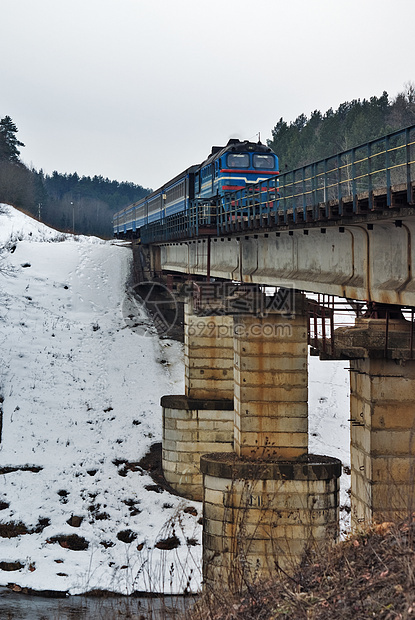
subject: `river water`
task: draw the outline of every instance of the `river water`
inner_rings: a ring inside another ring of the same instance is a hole
[[[13,592],[6,588],[0,588],[0,620],[128,620],[178,620],[183,617],[184,612],[196,599],[192,597],[171,597],[167,596],[156,598],[102,597],[74,596],[63,598],[49,598]]]

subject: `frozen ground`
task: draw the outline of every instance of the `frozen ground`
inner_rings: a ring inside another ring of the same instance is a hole
[[[4,413],[0,451],[0,535],[16,534],[1,538],[0,585],[11,583],[35,589],[67,591],[72,594],[98,588],[127,594],[135,590],[181,592],[187,587],[197,591],[200,581],[201,533],[201,505],[178,498],[159,488],[141,467],[128,467],[128,463],[137,463],[161,437],[161,395],[183,392],[183,366],[181,345],[170,340],[160,340],[154,335],[140,336],[127,327],[122,314],[122,305],[130,268],[131,250],[96,238],[65,236],[6,206],[0,204],[0,405]],[[348,374],[344,363],[321,362],[310,359],[310,446],[312,452],[336,456],[348,465]],[[175,549],[160,549],[156,545],[175,534],[181,542]],[[346,504],[349,481],[345,475],[341,502]],[[72,550],[73,540],[54,538],[75,535],[81,549]],[[18,563],[11,572],[7,563]]]

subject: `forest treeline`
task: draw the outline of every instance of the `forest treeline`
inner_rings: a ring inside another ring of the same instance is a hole
[[[39,187],[43,194],[43,198],[40,202],[41,206],[40,218],[49,224],[60,229],[74,231],[75,233],[92,234],[103,237],[113,237],[112,217],[115,212],[147,195],[151,190],[130,182],[120,182],[99,176],[85,176],[79,177],[77,173],[69,174],[60,174],[55,171],[51,176],[36,172]]]
[[[316,109],[308,118],[304,113],[288,124],[282,117],[272,131],[272,139],[266,143],[278,154],[281,170],[291,170],[336,154],[408,126],[415,124],[415,85],[409,82],[403,91],[391,100],[385,91],[380,97],[374,96],[369,99],[358,100],[342,103],[337,110],[330,109],[323,114]]]
[[[5,202],[25,210],[49,225],[61,230],[107,237],[112,237],[112,219],[113,213],[145,196],[150,190],[134,183],[113,181],[101,176],[81,177],[75,172],[62,174],[55,171],[50,175],[27,167],[20,161],[20,149],[25,146],[17,137],[18,130],[10,116],[5,116],[0,122],[0,202]],[[409,82],[402,92],[392,99],[385,91],[380,97],[374,96],[369,99],[357,100],[342,103],[337,110],[330,109],[324,113],[316,110],[308,117],[303,113],[290,123],[281,118],[272,131],[272,139],[267,143],[278,154],[281,170],[290,170],[335,154],[407,126],[415,124],[415,85]]]
[[[71,174],[54,172],[50,175],[44,174],[42,170],[30,169],[20,161],[20,148],[25,145],[17,139],[17,128],[9,115],[0,120],[0,202],[8,203],[26,211],[43,222],[59,230],[85,234],[91,234],[107,238],[113,237],[112,218],[115,212],[147,195],[150,190],[130,182],[120,182],[99,176],[79,176],[76,172]]]

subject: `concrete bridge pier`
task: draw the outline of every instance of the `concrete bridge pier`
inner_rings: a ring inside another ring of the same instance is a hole
[[[376,356],[377,350],[368,350],[369,356],[363,359],[352,360],[350,365],[351,377],[351,463],[352,467],[351,490],[352,525],[356,528],[375,522],[395,520],[407,516],[415,510],[415,360],[381,357]],[[407,340],[409,326],[402,321],[400,334],[396,334],[398,340]],[[383,331],[385,322],[377,320],[377,329]],[[395,349],[397,355],[402,354],[402,349]]]
[[[357,319],[354,327],[335,330],[335,345],[348,356],[352,358],[350,362],[351,474],[351,508],[352,526],[356,529],[373,522],[392,521],[406,516],[415,510],[415,370],[413,325],[403,317],[399,306],[386,306],[378,305],[376,315]]]
[[[368,358],[351,361],[351,463],[352,469],[351,492],[352,523],[355,528],[374,522],[395,520],[410,515],[415,509],[415,359],[402,364],[398,360]]]
[[[308,451],[308,402],[307,335],[307,317],[304,298],[299,294],[293,297],[295,304],[294,313],[288,317],[278,312],[268,312],[263,316],[248,314],[234,316],[234,365],[235,433],[235,452],[240,456],[257,459],[266,458],[287,459],[303,457]]]
[[[184,350],[185,354],[185,394],[181,396],[164,396],[161,400],[163,412],[163,440],[162,461],[163,471],[166,479],[176,491],[187,498],[201,501],[203,497],[202,475],[200,469],[200,456],[205,453],[222,452],[231,452],[233,448],[234,411],[233,396],[234,391],[233,350],[233,317],[213,313],[217,308],[212,308],[212,315],[200,316],[195,309],[193,299],[186,301],[184,318],[185,328]]]
[[[307,317],[304,297],[297,293],[290,317],[272,310],[261,316],[246,314],[234,316],[235,410],[234,441],[235,451],[231,454],[208,454],[201,457],[204,492],[203,573],[206,587],[214,588],[216,583],[237,592],[258,577],[265,578],[277,576],[280,568],[291,573],[308,549],[315,545],[324,546],[338,537],[340,462],[334,458],[308,455],[307,400]]]

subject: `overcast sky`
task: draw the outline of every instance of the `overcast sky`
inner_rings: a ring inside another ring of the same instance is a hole
[[[98,175],[155,188],[185,168],[206,158],[212,145],[224,145],[230,137],[267,140],[280,117],[292,122],[299,114],[336,108],[344,101],[380,96],[385,89],[392,98],[405,87],[405,83],[415,80],[415,51],[412,33],[415,16],[415,0],[18,0],[0,0],[2,26],[0,40],[0,119],[9,114],[19,129],[18,138],[27,145],[20,151],[24,163],[45,171],[76,172],[81,175]]]

